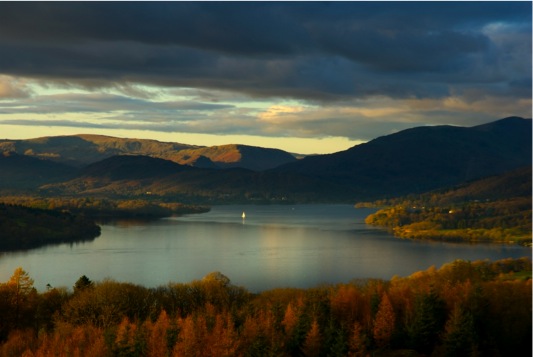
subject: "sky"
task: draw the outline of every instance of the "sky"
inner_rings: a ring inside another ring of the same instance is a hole
[[[48,136],[93,133],[120,137],[145,138],[205,146],[235,143],[276,148],[303,154],[336,152],[384,135],[421,125],[450,125],[473,126],[510,116],[532,117],[532,5],[531,1],[419,2],[223,2],[0,2],[0,138],[18,139]]]

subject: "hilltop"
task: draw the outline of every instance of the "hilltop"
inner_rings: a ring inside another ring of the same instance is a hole
[[[181,164],[195,163],[192,166],[208,168],[234,168],[238,167],[258,171],[274,168],[280,165],[297,161],[293,155],[281,150],[243,145],[230,144],[230,145],[215,146],[200,148],[182,150],[173,155],[166,158]],[[201,157],[205,162],[197,162]]]

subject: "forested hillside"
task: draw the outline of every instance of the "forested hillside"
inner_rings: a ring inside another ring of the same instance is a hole
[[[28,249],[49,244],[56,244],[60,243],[81,241],[95,239],[100,233],[100,227],[95,224],[92,220],[79,215],[74,215],[64,212],[19,206],[0,203],[0,251]]]
[[[277,289],[254,294],[233,284],[222,273],[211,273],[202,280],[189,283],[172,283],[154,288],[147,288],[129,283],[109,280],[94,283],[85,275],[73,283],[74,289],[50,287],[46,292],[36,292],[30,275],[21,268],[16,269],[10,280],[0,285],[0,356],[192,356],[473,356],[531,356],[532,331],[531,308],[531,260],[525,258],[492,262],[482,261],[472,262],[458,261],[390,281],[370,280],[306,289]]]
[[[425,126],[404,130],[387,136],[383,136],[341,152],[325,155],[310,156],[274,169],[281,172],[318,177],[343,185],[348,189],[347,194],[355,193],[354,200],[387,198],[414,193],[421,193],[436,189],[455,185],[493,175],[504,173],[531,164],[532,160],[532,128],[531,119],[509,117],[485,125],[470,127],[444,126]]]
[[[62,164],[17,154],[12,152],[0,153],[0,193],[2,190],[25,189],[35,189],[44,184],[69,180],[77,175],[77,170],[69,166]]]
[[[112,157],[90,165],[80,171],[76,178],[64,182],[41,186],[40,192],[47,195],[56,196],[60,195],[104,197],[137,198],[162,197],[176,201],[193,203],[230,202],[284,202],[297,201],[301,202],[342,201],[351,202],[346,194],[346,188],[321,179],[291,173],[257,172],[240,168],[220,169],[203,169],[182,165],[166,160],[142,156],[122,155]]]
[[[531,245],[532,233],[532,191],[531,187],[532,171],[530,166],[509,173],[480,180],[449,189],[395,199],[373,202],[373,206],[387,206],[366,218],[366,224],[388,227],[397,236],[403,238],[446,240],[449,241],[486,241],[512,243]]]

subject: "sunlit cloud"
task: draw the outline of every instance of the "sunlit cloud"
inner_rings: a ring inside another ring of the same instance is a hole
[[[27,84],[25,79],[0,74],[0,100],[23,98],[28,97],[31,91]]]

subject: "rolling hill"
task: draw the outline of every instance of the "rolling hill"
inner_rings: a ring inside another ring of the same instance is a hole
[[[214,166],[205,161],[206,158],[218,168],[234,168],[238,167],[245,168],[256,171],[261,171],[279,166],[286,163],[295,162],[296,158],[292,155],[284,151],[277,149],[263,148],[251,146],[230,144],[232,145],[213,146],[203,148],[185,149],[165,158],[183,164],[188,164],[194,162],[198,164],[192,166],[212,168]],[[205,162],[197,162],[201,157]]]
[[[63,164],[45,160],[41,160],[33,157],[18,154],[11,152],[0,153],[0,190],[11,189],[35,189],[42,185],[57,182],[68,180],[76,176],[79,170]]]
[[[256,202],[292,200],[305,201],[341,200],[345,195],[346,191],[344,187],[332,185],[324,180],[288,173],[277,173],[257,172],[243,168],[215,169],[198,168],[178,164],[168,160],[136,155],[122,155],[111,157],[90,165],[79,171],[75,177],[67,181],[41,186],[40,193],[50,195],[81,195],[119,197],[160,196],[170,197],[186,202],[252,201]]]
[[[159,178],[177,173],[184,170],[190,169],[189,167],[175,163],[171,161],[162,159],[138,155],[120,155],[111,157],[87,166],[80,171],[80,178],[107,178],[113,180],[120,180],[127,179],[132,180],[136,179]]]

